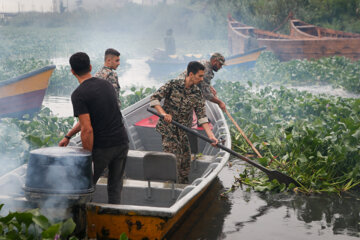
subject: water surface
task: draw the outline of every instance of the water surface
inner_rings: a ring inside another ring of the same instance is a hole
[[[243,239],[275,240],[282,239],[325,239],[329,240],[348,239],[360,238],[360,195],[345,195],[341,197],[335,194],[308,195],[288,193],[259,193],[247,190],[246,185],[228,194],[226,198],[220,196],[226,189],[230,188],[233,182],[233,176],[237,175],[243,166],[235,163],[231,168],[227,166],[220,172],[218,180],[213,185],[205,198],[173,235],[170,239]]]

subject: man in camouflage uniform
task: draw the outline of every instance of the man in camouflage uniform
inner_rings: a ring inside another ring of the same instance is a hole
[[[120,64],[120,54],[117,50],[110,48],[105,51],[105,53],[104,66],[95,74],[95,78],[96,77],[109,81],[113,86],[116,92],[118,101],[119,108],[121,109],[121,103],[119,97],[120,91],[120,87],[118,79],[118,76],[115,70],[117,69]]]
[[[163,151],[175,154],[177,158],[178,180],[179,183],[188,183],[188,177],[190,169],[191,153],[189,140],[187,134],[181,129],[170,123],[173,120],[190,128],[192,125],[193,110],[196,113],[199,125],[201,125],[210,139],[214,141],[213,145],[215,146],[218,142],[210,128],[208,123],[208,119],[206,115],[205,102],[201,92],[197,85],[199,83],[203,80],[204,72],[204,66],[200,63],[195,61],[189,63],[187,69],[188,74],[183,78],[179,78],[171,80],[154,93],[151,97],[150,106],[155,108],[159,114],[163,115],[165,119],[159,119],[156,129],[162,136]],[[159,104],[162,99],[164,99],[163,107]]]
[[[204,80],[198,84],[199,88],[200,88],[204,98],[209,101],[213,102],[219,105],[220,108],[224,111],[226,110],[226,106],[224,102],[219,99],[216,95],[216,91],[211,85],[211,81],[214,77],[214,71],[216,72],[221,69],[224,64],[225,64],[225,60],[224,56],[219,53],[215,53],[211,56],[210,61],[204,60],[199,61],[205,66],[204,76]],[[184,72],[179,75],[179,78],[183,78],[186,74],[186,69]]]

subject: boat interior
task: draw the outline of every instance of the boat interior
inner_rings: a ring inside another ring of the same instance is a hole
[[[310,35],[311,36],[319,37],[336,38],[360,38],[360,34],[346,32],[330,29],[324,28],[309,24],[300,20],[294,19],[296,20],[291,20],[291,24],[297,29],[302,32]]]
[[[146,111],[148,104],[148,99],[146,99],[123,111],[125,118],[125,123],[130,142],[130,148],[126,164],[124,181],[122,193],[121,204],[126,205],[157,207],[169,207],[190,192],[197,186],[206,181],[206,177],[219,165],[226,153],[220,149],[212,147],[209,143],[192,136],[189,137],[192,154],[191,168],[189,178],[189,184],[178,184],[177,181],[176,159],[175,155],[162,152],[161,135],[157,132],[153,126],[142,126],[136,123],[147,118],[151,120],[153,115]],[[22,188],[25,182],[26,164],[1,177],[0,178],[0,193],[7,192],[6,196],[0,195],[0,199],[9,198],[17,198],[21,201],[25,201],[24,192]],[[230,139],[226,123],[222,114],[211,102],[207,107],[207,113],[216,137],[225,140],[224,145],[230,147]],[[92,202],[97,203],[107,203],[107,180],[106,175],[100,178],[92,195]],[[10,182],[19,186],[11,191],[5,190]],[[74,138],[71,143],[77,146],[81,144],[80,138]],[[204,130],[198,129],[198,132],[205,135]]]
[[[246,25],[235,20],[231,18],[229,21],[230,26],[233,31],[240,33],[243,35],[252,37],[258,39],[293,39],[294,37],[287,35],[283,34],[279,34],[274,32],[258,29],[251,26]]]

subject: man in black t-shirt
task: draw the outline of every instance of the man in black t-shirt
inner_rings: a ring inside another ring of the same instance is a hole
[[[93,183],[95,184],[107,166],[109,170],[108,179],[108,202],[114,204],[119,204],[122,186],[122,181],[126,160],[127,154],[129,147],[128,142],[128,137],[122,119],[122,115],[118,106],[116,93],[112,85],[108,82],[98,78],[92,77],[91,70],[90,59],[86,53],[79,52],[72,55],[69,60],[71,67],[71,71],[78,80],[80,84],[74,91],[71,96],[75,118],[78,117],[79,121],[60,142],[58,146],[67,146],[71,137],[81,130],[82,147],[92,152],[94,167]]]

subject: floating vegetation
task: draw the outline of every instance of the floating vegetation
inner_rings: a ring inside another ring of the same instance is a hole
[[[272,52],[263,52],[257,61],[256,66],[252,69],[248,70],[240,68],[232,68],[221,72],[215,77],[232,81],[251,82],[254,84],[265,85],[268,85],[309,86],[330,85],[336,88],[342,88],[353,93],[360,93],[360,83],[359,79],[360,73],[360,61],[352,61],[345,57],[336,56],[314,60],[293,60],[286,62],[280,62]]]
[[[322,95],[316,96],[309,93],[284,88],[276,89],[266,87],[255,91],[242,85],[238,82],[217,81],[216,86],[220,98],[227,102],[228,108],[232,115],[264,157],[259,159],[259,163],[271,169],[275,169],[289,175],[300,183],[302,187],[288,186],[292,190],[306,193],[321,192],[334,192],[338,193],[350,190],[360,184],[360,164],[359,160],[360,152],[360,99],[347,99]],[[269,182],[265,174],[246,168],[238,177],[238,182],[248,185],[259,191],[271,190],[282,191],[287,188],[275,181]],[[253,154],[251,149],[238,133],[232,128],[233,146],[234,150],[244,154]]]
[[[0,141],[1,143],[0,150],[1,155],[0,162],[4,167],[0,170],[0,176],[6,172],[26,162],[29,151],[37,148],[57,145],[58,143],[73,125],[75,120],[73,117],[65,118],[61,118],[53,115],[49,108],[43,108],[39,113],[32,117],[26,114],[23,119],[9,118],[4,118],[0,119]]]
[[[46,217],[40,213],[39,209],[28,210],[30,211],[20,212],[11,212],[4,217],[0,216],[0,239],[22,239],[26,240],[37,239],[62,239],[77,240],[78,238],[71,236],[75,229],[76,225],[72,219],[70,218],[62,222],[53,223]],[[0,210],[3,208],[4,204],[0,204]]]

